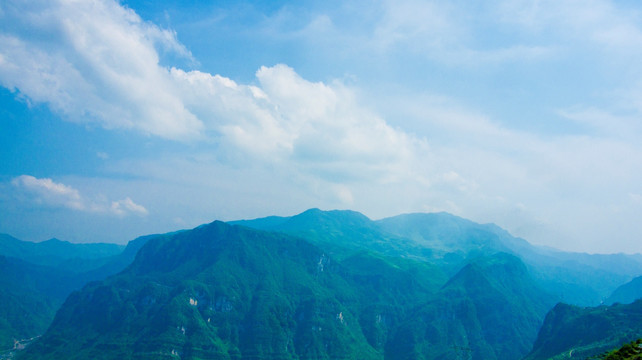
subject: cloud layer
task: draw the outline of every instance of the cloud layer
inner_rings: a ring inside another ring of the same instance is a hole
[[[74,188],[61,183],[57,183],[48,178],[38,178],[28,175],[22,175],[11,180],[13,187],[20,193],[22,200],[48,207],[59,208],[64,208],[77,211],[101,214],[110,214],[119,216],[123,216],[131,214],[142,216],[148,215],[148,210],[141,205],[134,203],[128,196],[124,199],[116,201],[109,201],[106,199],[100,199],[90,200],[82,196],[78,190]]]

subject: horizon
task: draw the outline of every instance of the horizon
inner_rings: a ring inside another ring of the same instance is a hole
[[[27,3],[13,0],[0,3],[0,143],[0,232],[29,241],[57,238],[72,242],[123,242],[142,235],[188,229],[215,219],[225,221],[297,214],[306,208],[353,209],[373,220],[415,212],[444,212],[480,223],[492,223],[532,244],[567,251],[591,253],[642,253],[642,63],[634,61],[642,55],[642,4],[633,1],[541,2],[529,0],[499,0],[475,4],[417,0],[362,2],[243,1],[222,3],[166,1],[161,2],[100,0],[89,2],[38,1]]]
[[[272,217],[287,218],[295,217],[311,211],[317,210],[325,213],[334,212],[352,212],[364,216],[370,221],[375,222],[391,218],[417,214],[428,215],[434,215],[443,214],[484,226],[497,226],[514,238],[526,241],[530,245],[537,248],[570,253],[594,255],[625,255],[629,256],[642,255],[642,253],[635,252],[631,253],[622,252],[606,253],[594,253],[578,251],[568,251],[546,245],[538,245],[532,243],[526,239],[516,236],[494,223],[477,223],[471,220],[446,212],[424,212],[404,213],[377,219],[372,219],[360,212],[348,209],[331,209],[327,210],[316,208],[311,208],[295,214],[282,216],[278,215],[271,215],[263,217],[244,219],[221,220],[217,219],[197,225],[191,228],[183,228],[161,233],[140,234],[132,238],[114,242],[75,242],[55,237],[37,240],[26,240],[18,238],[10,234],[0,232],[0,235],[6,235],[20,241],[39,243],[50,241],[55,241],[64,242],[72,244],[112,244],[124,247],[130,242],[143,237],[177,233],[177,232],[188,231],[216,222],[221,222],[229,224],[233,226],[245,226],[241,224],[230,224],[230,223],[259,220]]]

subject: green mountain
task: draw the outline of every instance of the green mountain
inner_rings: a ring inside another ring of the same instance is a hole
[[[610,297],[606,299],[605,304],[610,305],[616,303],[629,304],[633,302],[638,299],[642,299],[642,276],[635,278],[629,282],[619,287],[612,293]]]
[[[441,353],[421,352],[423,357],[414,357],[418,350],[459,343],[468,338],[480,359],[507,359],[525,353],[529,334],[535,334],[549,305],[530,278],[524,265],[514,256],[502,254],[480,259],[466,266],[449,280],[441,269],[430,263],[363,250],[348,249],[335,259],[320,247],[301,237],[215,222],[189,231],[152,238],[142,247],[133,263],[122,272],[101,282],[87,285],[82,291],[73,293],[58,312],[48,332],[21,355],[26,359],[88,358],[109,359],[181,358],[194,359],[441,359]],[[434,332],[451,323],[451,315],[456,320],[455,331],[438,336]],[[497,344],[501,349],[494,352],[489,349]]]
[[[525,360],[549,359],[566,359],[571,355],[578,358],[586,358],[598,355],[636,339],[642,337],[642,299],[631,304],[617,304],[610,306],[604,306],[585,308],[559,303],[548,313],[532,350]]]
[[[433,300],[415,310],[413,314],[397,329],[386,354],[386,359],[454,359],[461,358],[484,359],[519,359],[530,350],[547,311],[553,304],[553,299],[538,287],[530,276],[524,264],[514,256],[500,253],[489,257],[479,258],[467,265],[460,271],[435,295]]]
[[[614,350],[602,355],[600,358],[606,360],[633,360],[642,358],[642,338],[639,339],[623,345],[621,348]]]
[[[302,237],[311,242],[323,248],[335,257],[341,257],[364,250],[372,251],[389,256],[411,258],[426,260],[432,256],[432,250],[418,244],[410,239],[389,233],[382,229],[374,222],[362,214],[354,211],[344,210],[322,211],[318,209],[311,209],[291,217],[271,217],[252,220],[233,221],[228,223],[269,231],[275,231]]]
[[[291,217],[270,217],[252,220],[235,221],[231,223],[269,231],[277,231],[303,237],[323,248],[334,256],[344,256],[349,248],[353,251],[365,249],[389,256],[413,259],[429,262],[442,268],[447,274],[452,275],[469,261],[477,257],[490,255],[500,252],[510,253],[522,259],[539,286],[546,289],[560,301],[585,306],[597,305],[605,299],[619,286],[642,274],[642,260],[640,256],[619,254],[613,255],[594,255],[564,252],[532,245],[522,239],[514,237],[494,224],[480,224],[446,213],[428,213],[406,214],[374,221],[355,211],[322,211],[318,209],[313,209]]]
[[[31,264],[19,259],[0,256],[0,287],[2,291],[0,298],[0,350],[13,348],[15,340],[27,339],[44,333],[58,308],[63,302],[66,297],[77,284],[70,273],[47,267]]]
[[[73,244],[56,240],[51,240],[40,243],[25,242],[6,235],[0,235],[0,249],[3,253],[18,256],[14,257],[0,255],[0,287],[3,291],[0,301],[0,350],[12,349],[16,340],[28,339],[43,334],[50,324],[56,312],[71,292],[79,289],[88,282],[103,279],[122,270],[132,262],[138,250],[150,237],[144,237],[131,241],[123,251],[121,246],[110,244]]]
[[[72,294],[58,313],[49,331],[23,354],[25,358],[124,358],[172,358],[175,353],[184,358],[246,359],[281,358],[377,358],[377,352],[365,339],[358,318],[359,296],[342,273],[341,265],[332,261],[318,248],[300,239],[278,234],[271,234],[215,222],[187,232],[152,239],[140,251],[133,264],[123,272],[100,283],[90,284],[81,292]]]
[[[374,221],[354,211],[324,211],[313,209],[292,217],[272,217],[227,223],[215,222],[186,231],[140,238],[131,242],[122,253],[95,261],[98,265],[74,275],[84,283],[98,279],[68,297],[45,334],[19,355],[26,359],[88,358],[107,359],[274,359],[518,359],[532,350],[531,356],[540,356],[546,345],[531,346],[562,337],[565,321],[553,321],[565,306],[582,312],[583,308],[559,305],[545,315],[559,300],[585,305],[598,303],[618,287],[642,272],[638,256],[618,255],[603,256],[569,253],[533,246],[492,224],[479,224],[448,214],[410,214]],[[613,347],[618,338],[604,333],[600,344]],[[575,352],[592,340],[578,333]],[[627,324],[616,322],[612,332]],[[590,351],[603,348],[589,344]]]

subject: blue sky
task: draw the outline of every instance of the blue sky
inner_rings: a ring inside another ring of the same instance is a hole
[[[535,0],[459,1],[164,1],[5,1],[0,6],[0,231],[29,241],[56,237],[72,241],[125,242],[139,235],[189,228],[215,219],[228,220],[274,215],[292,215],[311,207],[357,210],[374,219],[410,212],[445,211],[480,222],[493,222],[533,243],[569,250],[592,252],[642,252],[642,19],[642,5],[635,1],[539,1]]]

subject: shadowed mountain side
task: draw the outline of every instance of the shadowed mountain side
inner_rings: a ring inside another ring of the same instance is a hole
[[[53,319],[56,311],[72,291],[81,289],[87,282],[101,280],[122,270],[132,262],[137,252],[153,235],[130,241],[123,252],[103,258],[90,259],[100,254],[111,253],[100,250],[103,246],[99,244],[97,249],[92,246],[79,248],[83,250],[90,249],[86,253],[76,251],[66,255],[59,252],[60,248],[52,252],[53,261],[40,261],[55,264],[47,266],[35,264],[16,258],[0,256],[0,287],[3,291],[0,309],[0,349],[9,349],[14,345],[14,341],[29,338],[43,334]],[[14,238],[10,241],[14,250],[27,249],[23,257],[37,260],[51,249],[51,245],[46,248],[38,248],[37,257],[33,257],[33,243],[23,242]],[[50,242],[50,244],[62,244],[62,248],[75,247],[76,244]],[[85,258],[77,258],[70,260],[60,260],[70,256],[85,256]],[[73,268],[74,262],[82,266]]]
[[[614,291],[610,297],[605,300],[605,304],[610,305],[617,303],[626,304],[632,303],[637,300],[642,298],[642,276],[635,278],[629,282],[619,287]]]
[[[68,293],[79,285],[71,273],[48,267],[31,264],[19,259],[0,256],[0,289],[2,289],[2,296],[0,296],[0,350],[13,348],[14,341],[33,337],[41,334],[46,330],[58,308],[63,302]]]
[[[506,254],[497,254],[490,257],[480,258],[467,265],[449,281],[431,301],[415,310],[412,314],[396,331],[387,346],[386,359],[404,360],[417,359],[454,359],[461,358],[484,359],[518,359],[529,351],[547,311],[553,303],[553,299],[537,286],[528,273],[523,263],[516,257]]]
[[[611,306],[604,306],[589,308],[582,308],[565,304],[558,304],[548,313],[532,350],[525,360],[554,359],[567,359],[571,353],[574,358],[586,358],[598,355],[636,339],[642,337],[642,301],[637,301],[631,304],[618,304]]]

